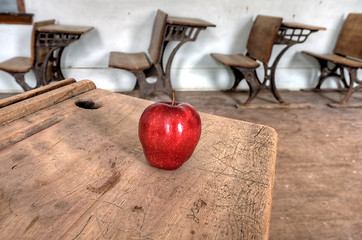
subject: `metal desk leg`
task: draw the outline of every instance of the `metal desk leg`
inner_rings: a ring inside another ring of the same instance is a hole
[[[266,64],[264,64],[264,72],[265,72],[263,85],[266,86],[267,81],[269,80],[270,82],[270,89],[272,92],[275,98],[281,103],[286,103],[282,98],[277,89],[275,81],[275,74],[277,66],[281,58],[290,47],[294,45],[295,44],[289,44],[280,52],[274,61],[271,67],[270,67]]]

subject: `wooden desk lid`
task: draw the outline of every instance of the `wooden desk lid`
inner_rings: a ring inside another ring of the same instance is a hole
[[[311,30],[315,31],[322,30],[326,30],[326,28],[324,27],[309,25],[301,23],[293,22],[282,22],[282,26],[285,26],[290,28],[301,29]]]
[[[53,33],[60,33],[79,34],[83,34],[92,30],[93,28],[94,27],[84,26],[66,25],[57,24],[53,24],[51,25],[47,25],[39,27],[36,29],[37,31]]]
[[[200,27],[216,27],[216,25],[207,21],[201,19],[195,18],[190,18],[176,17],[168,16],[167,21],[168,24],[182,25]]]
[[[203,239],[267,239],[269,226],[276,151],[277,134],[270,127],[200,113],[203,126],[200,141],[191,159],[176,171],[165,171],[151,167],[145,159],[137,134],[139,116],[151,102],[99,89],[94,89],[6,124],[0,126],[0,142],[7,143],[0,151],[0,236],[5,236],[10,239],[22,238],[37,239],[95,239],[99,238],[116,239]],[[87,106],[78,103],[93,101],[97,109],[88,109],[77,106]]]

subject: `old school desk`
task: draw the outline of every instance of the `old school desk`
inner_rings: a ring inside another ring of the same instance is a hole
[[[65,47],[66,47],[71,43],[79,39],[81,35],[90,31],[94,28],[93,27],[83,26],[79,26],[56,24],[50,24],[48,25],[41,26],[36,29],[36,48],[41,48],[46,49],[47,53],[44,60],[40,55],[36,57],[35,69],[38,73],[37,86],[47,85],[49,82],[63,80],[64,78],[60,67],[61,63],[61,57]],[[41,60],[43,62],[37,62],[37,60]]]
[[[109,65],[110,67],[123,69],[131,71],[136,76],[137,80],[135,88],[140,90],[140,97],[145,98],[150,94],[157,91],[162,92],[168,95],[172,98],[171,67],[174,57],[183,44],[196,40],[200,32],[208,27],[215,27],[215,25],[201,19],[177,17],[168,16],[168,14],[160,10],[158,10],[155,18],[150,45],[148,51],[148,56],[143,52],[135,53],[111,52],[110,56]],[[156,81],[151,83],[145,80],[150,77],[155,77]],[[164,55],[167,46],[170,46],[170,54]],[[175,45],[167,45],[171,42],[175,42]]]
[[[193,156],[177,171],[165,171],[151,167],[145,159],[137,136],[138,121],[142,111],[152,102],[96,88],[90,80],[76,81],[68,79],[0,101],[0,239],[163,239],[268,239],[276,150],[277,135],[274,130],[266,126],[200,113],[202,121],[202,136]]]

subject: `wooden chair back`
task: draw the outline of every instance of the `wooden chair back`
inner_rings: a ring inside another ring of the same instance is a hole
[[[36,22],[34,23],[32,31],[31,46],[31,66],[35,65],[34,64],[36,55],[36,51],[38,51],[38,61],[41,62],[45,57],[48,52],[48,50],[46,49],[37,49],[36,44],[36,29],[41,26],[53,24],[55,23],[55,20],[45,20],[47,21]]]
[[[158,10],[154,23],[152,33],[151,42],[148,50],[150,57],[151,60],[153,64],[157,62],[160,56],[160,53],[162,41],[165,29],[166,22],[168,15],[164,12],[160,10]]]
[[[362,14],[354,13],[350,13],[344,23],[338,38],[334,51],[334,53],[359,59],[362,59]]]
[[[282,18],[277,17],[273,17],[258,15],[255,20],[250,33],[247,44],[248,56],[258,60],[266,64],[267,64],[270,58],[272,52],[272,48],[282,22]]]

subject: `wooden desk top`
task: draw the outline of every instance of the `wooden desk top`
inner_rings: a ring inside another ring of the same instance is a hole
[[[96,239],[100,238],[117,239],[268,239],[276,153],[277,135],[273,129],[261,125],[200,113],[202,121],[202,136],[191,159],[178,170],[166,171],[151,167],[145,159],[138,137],[138,121],[142,111],[152,102],[96,88],[91,81],[68,81],[68,85],[23,97],[18,101],[3,101],[13,103],[0,109],[0,116],[8,111],[9,107],[17,108],[21,118],[0,125],[0,235],[8,239],[24,238],[33,239]],[[82,100],[92,100],[99,109],[86,109],[75,106]],[[34,113],[22,113],[23,109],[33,109]],[[38,108],[40,102],[46,104]]]
[[[16,24],[31,25],[33,21],[33,14],[29,13],[14,13],[4,12],[0,12],[0,23],[9,24]]]
[[[40,32],[59,33],[82,34],[83,34],[92,30],[93,28],[94,27],[84,26],[65,25],[59,24],[51,24],[49,25],[41,26],[36,29],[36,30]]]
[[[300,23],[292,22],[282,22],[282,26],[288,27],[289,28],[293,28],[302,29],[318,31],[319,30],[326,30],[326,28],[324,27],[314,26]]]
[[[191,26],[198,27],[216,27],[216,25],[206,21],[202,20],[203,19],[192,18],[174,17],[168,16],[166,23],[170,24],[181,25]]]

